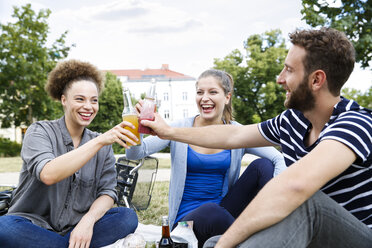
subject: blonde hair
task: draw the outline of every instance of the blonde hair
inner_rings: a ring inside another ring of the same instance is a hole
[[[219,70],[215,69],[209,69],[205,71],[200,75],[196,84],[197,86],[199,79],[211,76],[215,78],[219,83],[225,94],[226,95],[231,92],[231,96],[228,103],[226,104],[225,105],[223,112],[223,117],[222,117],[225,123],[229,123],[234,120],[233,113],[232,101],[233,89],[234,84],[233,79],[231,75],[224,71]]]

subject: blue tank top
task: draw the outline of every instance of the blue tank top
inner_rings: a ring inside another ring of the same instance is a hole
[[[193,210],[205,203],[212,202],[219,204],[222,199],[222,191],[225,177],[231,162],[231,150],[224,150],[215,154],[202,154],[195,151],[188,145],[187,166],[187,171],[185,185],[182,199],[175,222],[176,223]]]

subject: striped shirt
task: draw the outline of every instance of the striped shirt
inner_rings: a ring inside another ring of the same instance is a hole
[[[318,144],[323,140],[330,139],[339,141],[346,145],[355,152],[357,158],[350,167],[338,176],[327,183],[321,190],[332,198],[370,228],[372,228],[372,111],[360,106],[354,101],[341,97],[341,101],[335,105],[332,115],[320,134],[316,142],[307,148],[303,142],[312,124],[305,118],[301,112],[291,109],[285,111],[276,117],[267,121],[260,123],[259,128],[262,135],[269,141],[275,144],[281,145],[286,164],[289,166],[303,157],[307,154]]]

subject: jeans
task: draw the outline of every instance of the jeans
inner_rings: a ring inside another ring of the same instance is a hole
[[[63,236],[55,232],[43,228],[33,224],[31,221],[23,217],[12,215],[8,215],[0,217],[0,247],[13,248],[27,247],[30,248],[57,248],[68,247],[70,235],[73,229]],[[90,247],[100,247],[109,245],[135,231],[138,224],[137,214],[131,209],[120,207],[108,210],[104,216],[95,223]]]
[[[248,247],[261,248],[302,248],[306,247],[313,248],[372,248],[372,229],[369,228],[331,198],[319,191],[282,221],[253,235],[237,247],[244,248]],[[210,247],[214,247],[220,236],[209,238],[204,245],[205,248]]]
[[[269,159],[256,159],[250,164],[221,201],[220,204],[212,203],[206,203],[187,214],[181,221],[193,220],[193,229],[198,241],[198,246],[202,247],[205,241],[210,237],[224,233],[245,208],[263,186],[273,177],[274,166]]]

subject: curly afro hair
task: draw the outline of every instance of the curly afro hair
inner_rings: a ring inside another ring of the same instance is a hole
[[[64,93],[66,89],[68,89],[73,82],[80,80],[86,80],[93,81],[96,85],[99,93],[103,90],[104,86],[104,82],[102,73],[93,65],[87,62],[83,62],[78,60],[66,60],[68,61],[59,62],[53,70],[49,73],[48,78],[47,84],[45,85],[45,89],[50,96],[54,99],[60,101],[61,97]]]

